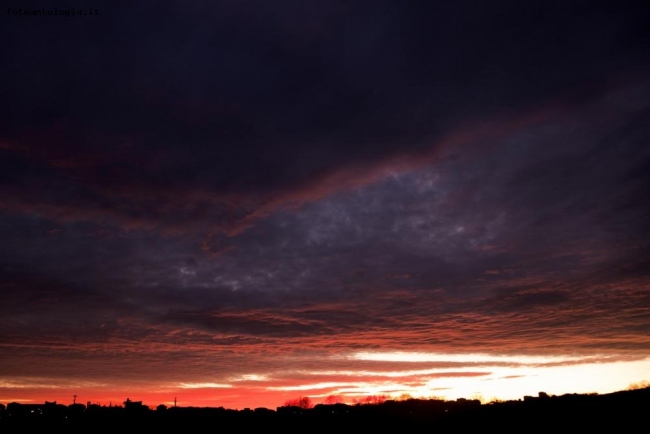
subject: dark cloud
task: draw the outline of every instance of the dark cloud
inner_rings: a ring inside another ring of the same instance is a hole
[[[221,231],[268,203],[278,204],[291,199],[291,193],[313,185],[344,168],[354,168],[361,177],[365,169],[401,154],[419,155],[454,130],[488,118],[536,108],[558,98],[573,103],[577,96],[566,96],[579,90],[579,99],[586,98],[640,67],[647,41],[643,8],[639,5],[584,4],[559,2],[533,7],[504,2],[484,6],[473,2],[444,5],[386,3],[369,7],[359,4],[322,2],[288,3],[282,7],[261,2],[223,3],[191,6],[167,2],[144,5],[102,5],[100,16],[65,20],[31,17],[5,16],[6,54],[12,61],[5,70],[3,142],[14,160],[4,172],[9,179],[10,211],[43,213],[48,217],[107,222],[130,228],[180,227],[209,225]],[[326,192],[341,188],[329,185]]]
[[[239,375],[275,374],[276,385],[300,383],[308,370],[337,370],[390,368],[334,357],[361,350],[600,356],[599,361],[635,359],[648,354],[650,330],[648,318],[650,179],[650,108],[648,7],[642,2],[443,3],[251,2],[97,4],[98,16],[60,17],[3,14],[4,59],[0,112],[0,312],[6,332],[0,340],[1,369],[23,379],[43,377],[28,361],[37,359],[52,375],[88,379],[101,372],[116,382],[127,370],[131,382],[150,371],[171,382],[227,383]],[[426,366],[457,371],[423,373],[409,380],[415,385],[442,376],[484,376],[468,362]],[[86,367],[75,375],[69,361],[86,359]],[[52,7],[40,2],[8,8]],[[505,366],[490,362],[485,375]],[[289,357],[294,371],[285,372]]]

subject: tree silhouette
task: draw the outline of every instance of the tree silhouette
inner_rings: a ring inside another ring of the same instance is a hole
[[[313,407],[313,403],[309,397],[302,397],[302,396],[295,399],[291,399],[284,402],[284,406],[290,406],[299,407],[303,409],[310,409]]]
[[[367,405],[372,404],[380,404],[384,402],[389,399],[389,396],[384,394],[380,394],[382,395],[369,395],[358,399],[354,399],[352,403],[359,404],[363,404]]]
[[[646,388],[650,387],[650,382],[645,380],[636,383],[632,383],[628,386],[627,390],[637,390]]]

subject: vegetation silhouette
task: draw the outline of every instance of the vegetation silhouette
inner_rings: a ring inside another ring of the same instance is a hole
[[[625,427],[632,429],[647,427],[650,410],[650,385],[607,394],[569,394],[553,396],[541,391],[536,397],[524,395],[523,399],[482,403],[476,399],[460,399],[454,400],[405,398],[401,400],[381,399],[371,400],[367,403],[346,404],[339,402],[312,405],[310,397],[302,397],[289,401],[274,410],[266,408],[235,410],[218,407],[170,407],[160,405],[153,409],[139,401],[133,401],[127,398],[121,406],[101,406],[89,403],[65,405],[47,401],[43,404],[22,404],[13,402],[6,405],[0,404],[0,431],[9,428],[20,429],[41,428],[45,429],[64,428],[69,431],[77,428],[81,430],[100,429],[104,430],[134,428],[173,430],[204,429],[208,427],[226,427],[271,429],[344,428],[353,426],[386,428],[391,426],[407,429],[434,428],[441,429],[498,429],[502,432],[547,429],[600,429],[605,425],[614,427],[619,430]]]
[[[295,399],[293,399],[285,401],[284,406],[287,407],[297,407],[301,409],[309,409],[313,408],[313,404],[310,398],[308,397],[302,397],[302,396]]]

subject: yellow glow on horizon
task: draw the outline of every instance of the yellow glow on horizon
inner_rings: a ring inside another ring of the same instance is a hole
[[[213,388],[232,388],[233,386],[229,384],[213,383],[207,382],[205,383],[179,383],[178,386],[179,387],[183,389],[192,389]]]
[[[400,360],[407,354],[383,353],[377,357],[393,358],[396,371],[343,370],[299,372],[303,375],[324,376],[368,377],[367,381],[342,383],[338,382],[324,382],[282,387],[271,387],[266,390],[277,390],[314,391],[331,388],[327,394],[346,396],[385,395],[395,398],[407,394],[415,398],[436,398],[452,400],[461,398],[478,399],[484,402],[495,399],[504,400],[516,400],[528,395],[535,396],[542,391],[552,395],[560,395],[570,393],[609,393],[625,389],[630,385],[650,378],[650,358],[630,361],[601,361],[608,359],[597,356],[579,358],[558,356],[544,357],[524,357],[525,361],[532,364],[516,363],[510,366],[484,364],[490,369],[483,375],[443,375],[447,373],[477,372],[472,366],[467,367],[413,370],[398,370],[406,364]],[[514,361],[518,359],[511,356],[489,356],[493,362]],[[419,359],[442,360],[444,356],[425,354]],[[457,359],[474,360],[475,355],[456,355]],[[395,378],[420,377],[401,383]],[[392,381],[372,380],[372,377],[392,378]],[[568,360],[572,362],[563,366],[560,362]],[[548,366],[550,360],[560,364]]]
[[[638,361],[625,362],[597,363],[537,368],[530,367],[510,368],[496,368],[490,377],[472,378],[465,377],[451,378],[437,378],[429,381],[427,386],[431,388],[444,389],[447,399],[469,398],[478,395],[488,399],[494,398],[504,400],[520,399],[527,395],[536,395],[542,391],[552,395],[560,395],[570,393],[609,393],[626,389],[630,384],[638,382],[640,378],[650,378],[650,358]]]
[[[322,383],[308,384],[293,386],[277,386],[267,387],[266,390],[287,391],[293,391],[291,390],[299,391],[320,389],[329,388],[333,388],[353,385],[356,383],[332,382],[324,382]]]
[[[232,379],[232,381],[257,381],[259,382],[264,381],[268,381],[269,379],[270,378],[266,375],[254,374],[245,374],[238,377]]]
[[[35,378],[5,379],[0,383],[0,393],[13,399],[0,399],[0,402],[39,402],[48,401],[71,402],[74,393],[80,396],[79,402],[85,401],[119,404],[128,396],[154,406],[177,396],[184,406],[223,406],[229,408],[260,407],[273,408],[286,400],[288,392],[310,397],[317,402],[332,395],[350,403],[370,395],[384,395],[394,400],[406,395],[421,399],[480,399],[483,403],[495,400],[518,400],[528,395],[535,396],[541,391],[551,395],[595,393],[602,394],[625,390],[632,384],[650,380],[650,358],[632,360],[614,356],[607,358],[586,357],[566,363],[538,364],[539,358],[529,359],[536,363],[503,363],[504,357],[493,357],[494,362],[479,365],[471,362],[454,368],[430,368],[424,363],[425,369],[408,369],[414,367],[412,363],[397,361],[384,361],[378,364],[379,370],[370,370],[367,363],[362,364],[363,370],[356,371],[354,360],[340,370],[315,370],[287,369],[263,373],[251,373],[230,377],[215,377],[213,382],[207,381],[161,382],[155,381],[134,385],[87,383],[73,380],[63,388],[67,381],[60,379]],[[558,356],[545,359],[566,360]]]
[[[352,376],[375,377],[384,377],[393,378],[413,376],[418,376],[435,375],[449,373],[473,373],[477,371],[477,368],[473,367],[458,367],[456,368],[433,368],[414,370],[377,371],[362,370],[358,371],[352,370],[338,370],[316,371],[300,371],[298,372],[304,375],[323,375],[327,376],[331,375],[338,376]]]
[[[598,360],[604,358],[604,355],[584,356],[565,356],[561,355],[551,356],[528,356],[522,355],[506,356],[476,353],[456,354],[412,352],[358,352],[347,357],[355,360],[374,361],[397,362],[405,363],[412,362],[446,362],[469,363],[506,363],[529,364],[541,364]]]

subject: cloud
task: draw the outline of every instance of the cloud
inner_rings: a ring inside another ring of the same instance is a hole
[[[8,34],[17,34],[19,26],[30,26],[31,38],[15,38],[9,48],[14,57],[3,91],[12,109],[4,114],[3,153],[7,162],[3,171],[10,184],[3,189],[4,209],[13,212],[35,214],[61,222],[89,221],[140,230],[225,232],[235,234],[283,206],[316,200],[343,189],[359,187],[382,177],[395,166],[412,165],[447,141],[478,140],[486,134],[483,124],[524,112],[539,116],[539,110],[554,98],[569,106],[592,98],[610,85],[609,79],[638,70],[644,46],[638,32],[644,22],[634,9],[547,4],[533,13],[516,5],[414,6],[385,5],[368,10],[360,5],[311,4],[308,8],[296,5],[280,8],[213,5],[201,12],[169,2],[148,11],[140,7],[106,5],[95,29],[86,29],[79,19],[53,39],[45,36],[61,25],[53,20],[39,22],[8,20]],[[53,55],[74,41],[75,54]],[[578,97],[567,94],[575,89],[587,89]],[[154,13],[166,15],[166,20],[151,20]],[[80,39],[75,36],[79,31],[90,32]]]
[[[38,369],[80,380],[101,374],[117,382],[124,376],[134,382],[153,371],[166,384],[232,384],[239,377],[251,390],[268,380],[274,387],[367,381],[366,375],[407,372],[385,361],[335,359],[352,354],[486,354],[489,375],[509,376],[497,369],[517,366],[517,357],[558,356],[535,367],[638,360],[649,351],[648,295],[650,190],[648,36],[642,5],[546,2],[542,5],[464,2],[451,4],[282,3],[249,1],[233,4],[102,5],[98,20],[53,20],[6,17],[8,65],[0,89],[6,104],[0,107],[0,312],[6,332],[0,341],[0,364],[15,375],[35,378]],[[445,374],[484,376],[474,361],[445,358],[409,363],[414,387]],[[306,372],[323,374],[304,383]],[[29,363],[35,355],[45,368]],[[82,368],[70,361],[87,360]]]

